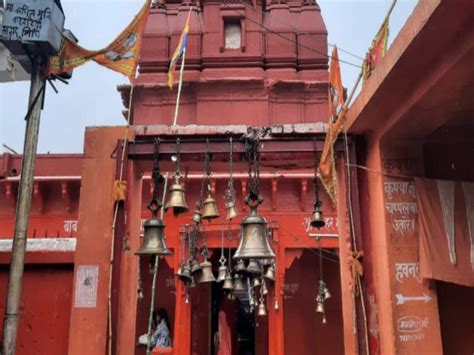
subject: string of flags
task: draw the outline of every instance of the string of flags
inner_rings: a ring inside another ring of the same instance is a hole
[[[334,152],[334,145],[338,136],[343,131],[346,115],[347,106],[351,98],[344,100],[344,91],[343,87],[337,48],[335,45],[332,52],[329,70],[329,121],[320,161],[317,170],[318,176],[330,198],[335,205],[337,194],[337,185]],[[387,16],[377,34],[373,40],[363,64],[362,71],[355,86],[357,86],[361,76],[365,81],[369,78],[375,67],[380,63],[386,52],[389,32],[389,16]]]

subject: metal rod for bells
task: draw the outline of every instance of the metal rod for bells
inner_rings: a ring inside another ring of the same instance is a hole
[[[155,261],[153,271],[151,297],[150,312],[149,317],[148,330],[147,349],[146,354],[149,355],[151,354],[152,346],[151,346],[153,315],[155,305],[156,283],[157,276],[158,270],[159,259],[159,255],[154,255]],[[166,195],[169,173],[167,172],[165,176],[164,186],[163,193],[162,201],[162,205],[160,213],[160,218],[163,219],[164,215],[164,207]]]
[[[29,104],[23,152],[21,176],[19,185],[18,202],[16,210],[15,227],[12,252],[12,260],[10,265],[9,280],[3,326],[3,337],[2,350],[1,354],[6,355],[15,355],[16,341],[18,328],[22,286],[24,267],[24,262],[26,247],[29,216],[31,205],[32,194],[39,130],[41,111],[44,94],[44,89],[46,78],[42,75],[43,61],[41,57],[36,56],[32,58],[32,67],[31,82],[29,98]]]

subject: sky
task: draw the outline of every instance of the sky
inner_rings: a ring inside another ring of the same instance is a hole
[[[124,76],[102,67],[92,62],[75,69],[69,85],[55,84],[59,91],[58,95],[48,86],[41,118],[38,153],[79,153],[83,151],[84,132],[87,126],[97,126],[124,125],[125,121],[121,112],[123,108],[120,96],[116,89],[117,85],[129,82]],[[344,52],[344,50],[363,58],[380,26],[392,0],[318,0],[328,32],[328,43],[338,45],[340,59],[360,65],[362,60]],[[82,46],[88,49],[100,49],[109,44],[130,21],[142,5],[144,0],[62,0],[66,20],[65,27],[72,30]],[[1,144],[6,144],[21,154],[23,146],[25,124],[24,117],[27,110],[29,81],[9,83],[0,83],[0,153],[5,150]],[[389,46],[416,6],[417,0],[398,0],[390,20]],[[350,90],[359,73],[359,68],[341,63],[343,84]],[[332,47],[328,47],[328,53],[332,52]]]

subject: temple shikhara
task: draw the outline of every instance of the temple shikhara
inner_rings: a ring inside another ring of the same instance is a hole
[[[124,126],[86,128],[83,154],[38,154],[32,189],[15,354],[125,355],[136,354],[214,355],[417,354],[472,354],[474,350],[474,132],[474,3],[468,0],[448,1],[420,0],[382,59],[373,55],[370,71],[364,73],[364,85],[349,105],[333,111],[335,101],[345,103],[351,87],[336,93],[331,71],[338,57],[329,54],[324,12],[316,1],[230,1],[212,0],[196,2],[163,0],[150,3],[142,37],[124,36],[122,44],[140,49],[137,76],[131,83],[117,87],[123,103]],[[0,312],[5,312],[23,155],[5,153],[0,156]],[[185,48],[178,58],[169,88],[169,70],[176,48]],[[111,46],[107,55],[126,56]]]

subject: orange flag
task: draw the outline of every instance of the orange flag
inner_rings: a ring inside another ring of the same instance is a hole
[[[139,12],[132,21],[120,34],[112,43],[103,49],[96,51],[87,50],[65,37],[63,37],[63,41],[61,47],[57,56],[50,57],[46,71],[47,75],[66,73],[90,60],[94,60],[99,64],[126,75],[130,81],[134,80],[140,52],[143,34],[147,20],[150,7],[151,0],[147,0]]]
[[[387,48],[387,44],[389,33],[389,17],[387,17],[379,31],[373,40],[368,52],[365,60],[363,64],[363,77],[366,81],[370,76],[375,67],[380,63],[385,54]]]
[[[335,165],[334,156],[334,151],[333,147],[338,135],[343,127],[344,114],[343,109],[344,104],[343,89],[337,47],[334,47],[331,58],[329,73],[329,117],[328,128],[319,165],[317,171],[320,179],[325,189],[334,203],[336,202],[336,190],[337,186]]]
[[[110,69],[117,71],[127,76],[131,82],[134,80],[141,47],[143,34],[146,24],[150,8],[150,4],[151,0],[147,0],[139,12],[132,21],[113,42],[94,57],[93,60],[100,64],[105,66]]]

